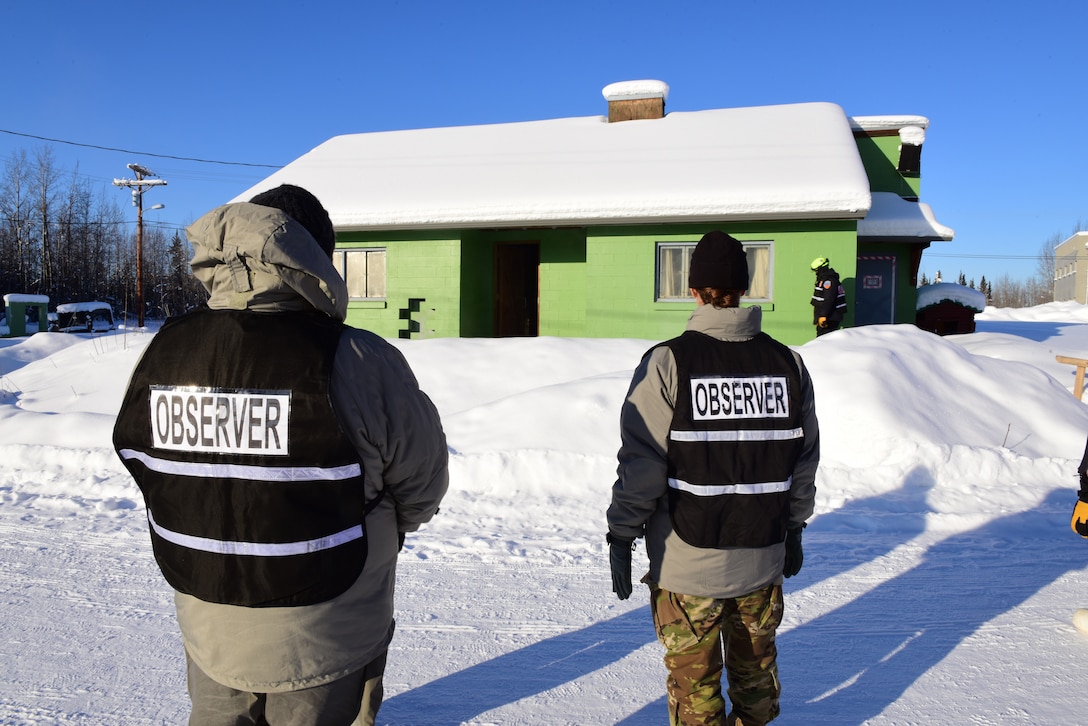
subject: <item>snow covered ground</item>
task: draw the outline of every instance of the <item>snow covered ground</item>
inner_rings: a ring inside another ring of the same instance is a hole
[[[1088,307],[1060,302],[1026,310],[986,310],[974,335],[939,338],[905,325],[841,330],[800,347],[814,378],[824,444],[816,516],[805,533],[806,567],[786,584],[786,619],[780,635],[783,725],[1082,724],[1088,711],[1088,637],[1072,628],[1072,613],[1088,603],[1088,543],[1071,532],[1068,521],[1076,496],[1075,470],[1088,436],[1088,408],[1071,395],[1074,370],[1054,355],[1088,357]],[[392,646],[380,722],[413,726],[471,724],[665,724],[664,671],[643,591],[620,603],[610,591],[603,519],[614,477],[618,413],[633,368],[651,341],[541,339],[397,341],[443,415],[451,450],[452,488],[437,520],[408,538],[398,573],[398,632]],[[142,500],[109,446],[112,423],[128,373],[152,333],[121,330],[101,336],[42,333],[0,344],[0,724],[181,724],[188,716],[182,653],[170,593],[152,561]]]

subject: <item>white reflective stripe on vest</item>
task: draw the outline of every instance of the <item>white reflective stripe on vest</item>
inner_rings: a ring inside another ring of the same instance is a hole
[[[679,479],[669,478],[668,483],[671,488],[691,493],[697,496],[715,496],[727,494],[753,495],[784,492],[789,491],[792,483],[792,477],[784,481],[746,484],[712,485],[695,485]]]
[[[775,429],[769,430],[696,431],[670,430],[669,437],[672,441],[689,442],[732,442],[793,440],[803,438],[803,428],[794,428],[782,430]]]
[[[275,467],[187,462],[181,462],[157,458],[142,452],[130,449],[122,449],[119,453],[125,460],[132,459],[142,462],[147,468],[160,473],[187,476],[215,478],[245,479],[259,481],[334,481],[345,480],[361,475],[361,465],[357,463],[332,468],[312,467]]]
[[[364,533],[361,525],[357,525],[337,533],[312,540],[284,543],[259,543],[219,540],[183,534],[164,528],[155,521],[149,510],[148,519],[153,530],[162,538],[174,544],[191,549],[222,555],[240,555],[274,557],[307,554],[332,548],[362,538]]]

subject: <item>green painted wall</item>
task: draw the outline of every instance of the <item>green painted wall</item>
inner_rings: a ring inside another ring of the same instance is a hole
[[[893,192],[905,198],[917,199],[920,195],[920,174],[903,175],[898,170],[901,140],[898,134],[871,136],[855,135],[861,159],[870,182],[870,189],[875,192]],[[912,272],[912,251],[917,247],[917,243],[864,243],[859,245],[859,254],[872,255],[892,255],[896,257],[896,296],[895,319],[897,323],[913,323],[916,319],[917,292]]]
[[[387,337],[402,337],[409,324],[400,317],[412,297],[426,300],[410,317],[420,325],[412,337],[487,337],[493,335],[494,249],[503,242],[536,242],[539,246],[539,335],[567,337],[626,337],[663,340],[681,333],[694,303],[655,301],[657,242],[695,242],[713,227],[686,225],[657,226],[468,231],[438,235],[421,233],[345,233],[338,236],[338,247],[385,247],[387,271],[387,301],[349,303],[348,323]],[[758,303],[764,310],[764,329],[787,344],[799,344],[814,338],[810,300],[814,276],[808,265],[815,256],[828,256],[842,278],[852,310],[856,256],[856,221],[770,222],[717,226],[743,241],[772,241],[772,300]],[[844,323],[852,325],[852,314]]]
[[[857,247],[857,222],[853,220],[807,223],[800,222],[779,227],[780,231],[774,237],[776,244],[774,296],[774,308],[764,312],[764,329],[784,343],[794,345],[806,342],[815,338],[811,300],[816,275],[811,269],[812,259],[825,256],[839,274],[846,294],[848,312],[843,322],[843,327],[853,326],[853,318]],[[749,234],[739,239],[759,239],[758,235]]]
[[[463,337],[487,337],[494,334],[494,251],[498,244],[528,242],[538,244],[540,260],[538,273],[540,321],[539,334],[543,336],[581,337],[585,335],[585,231],[581,228],[548,229],[474,230],[464,232],[462,247],[461,288],[463,292],[459,334]]]
[[[656,242],[696,241],[711,228],[687,226],[590,229],[587,238],[587,288],[590,292],[586,315],[586,335],[590,337],[628,337],[661,340],[680,334],[695,303],[655,301]],[[844,281],[848,302],[852,306],[856,260],[856,221],[835,221],[831,222],[782,222],[723,225],[716,226],[742,241],[771,241],[773,245],[771,301],[757,303],[764,311],[764,329],[787,344],[800,344],[815,337],[810,300],[815,276],[808,265],[815,256],[828,256]],[[844,323],[852,325],[852,314]]]
[[[460,273],[462,297],[458,332],[449,334],[464,337],[489,337],[493,335],[493,314],[492,309],[493,287],[493,242],[483,233],[476,231],[466,231],[463,236],[461,252]]]
[[[582,228],[569,229],[549,230],[541,235],[540,288],[540,336],[587,337],[587,297],[591,294],[587,284],[586,230]]]
[[[27,302],[23,301],[10,301],[5,306],[0,306],[0,312],[3,312],[8,329],[8,336],[13,337],[31,335],[37,332],[47,332],[49,328],[48,315],[48,303]],[[33,317],[34,321],[27,321],[28,316]]]
[[[917,198],[920,194],[920,176],[905,177],[898,171],[900,140],[899,135],[892,135],[871,137],[862,135],[855,136],[860,156],[870,182],[870,191],[893,192],[905,197]]]
[[[349,301],[347,323],[355,327],[364,328],[384,337],[392,338],[403,337],[402,331],[409,331],[408,320],[402,318],[402,310],[408,310],[411,298],[422,298],[418,311],[409,313],[410,320],[418,323],[419,331],[411,334],[412,338],[457,336],[460,330],[461,254],[460,236],[431,233],[349,233],[337,234],[337,248],[385,247],[386,251],[387,281],[386,301],[382,302]]]

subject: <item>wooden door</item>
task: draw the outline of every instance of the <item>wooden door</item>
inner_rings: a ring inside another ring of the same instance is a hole
[[[530,337],[539,335],[539,244],[534,242],[498,243],[495,253],[494,312],[495,316],[494,333],[495,337]]]

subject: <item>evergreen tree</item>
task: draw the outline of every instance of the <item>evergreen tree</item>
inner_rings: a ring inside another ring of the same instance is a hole
[[[189,266],[190,248],[176,230],[168,248],[170,261],[163,287],[162,304],[163,313],[167,316],[176,316],[184,313],[203,303],[206,297],[203,287],[191,273]]]

